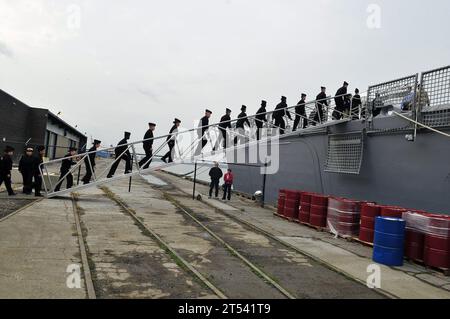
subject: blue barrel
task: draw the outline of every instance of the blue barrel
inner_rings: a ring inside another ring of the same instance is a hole
[[[384,217],[377,217],[375,223],[374,243],[373,256],[373,260],[378,263],[389,266],[403,266],[404,244],[406,223],[403,219]]]

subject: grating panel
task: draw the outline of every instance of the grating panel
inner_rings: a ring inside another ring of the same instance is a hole
[[[345,174],[359,174],[361,166],[363,154],[363,133],[350,133],[352,134],[338,135],[329,135],[328,140],[328,149],[327,160],[325,168],[326,172],[340,173]]]

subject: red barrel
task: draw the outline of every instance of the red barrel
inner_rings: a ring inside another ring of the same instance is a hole
[[[311,197],[311,205],[319,206],[328,207],[328,201],[329,197],[324,195],[316,194],[312,194]]]
[[[311,204],[311,197],[312,193],[305,192],[301,192],[300,197],[299,211],[299,215],[298,218],[300,222],[305,223],[309,223],[310,210]]]
[[[339,235],[352,236],[358,235],[359,231],[360,217],[361,202],[344,198],[330,197],[328,203],[328,226],[332,232],[336,231]]]
[[[284,211],[284,216],[288,218],[295,219],[299,218],[298,217],[299,201],[300,197],[300,193],[297,191],[286,190],[286,197]]]
[[[405,234],[405,256],[410,259],[416,261],[424,261],[424,248],[425,234],[417,230],[407,228]]]
[[[359,232],[359,239],[364,242],[371,243],[373,243],[374,239],[374,230],[372,229],[365,228],[361,226]]]
[[[312,194],[311,197],[310,214],[309,218],[309,222],[312,226],[321,227],[326,227],[327,219],[328,200],[328,196],[321,195],[317,194]]]
[[[282,189],[279,191],[278,202],[278,206],[277,213],[280,215],[284,215],[284,211],[286,195],[286,190]]]
[[[365,216],[361,215],[361,217],[360,226],[367,229],[373,230],[375,227],[375,218]]]
[[[380,215],[384,217],[398,218],[402,218],[403,213],[409,210],[400,207],[392,206],[381,206],[381,213]]]
[[[380,216],[381,212],[381,206],[371,203],[363,203],[361,206],[361,217],[365,216],[366,217],[370,217],[374,219],[379,216]]]
[[[426,265],[441,268],[450,268],[450,217],[445,215],[426,214],[430,219],[429,224],[429,228],[425,236],[424,245],[424,261]]]

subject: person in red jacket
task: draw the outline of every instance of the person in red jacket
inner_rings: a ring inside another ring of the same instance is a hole
[[[224,176],[224,183],[225,181],[224,188],[223,196],[222,200],[225,200],[227,196],[228,201],[229,200],[231,199],[231,188],[233,184],[233,179],[234,177],[231,169],[228,169],[227,173]]]

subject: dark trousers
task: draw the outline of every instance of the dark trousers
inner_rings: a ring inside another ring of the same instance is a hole
[[[58,184],[56,185],[55,192],[61,191],[60,190],[60,189],[64,180],[63,177],[70,171],[61,171],[60,174],[60,178]],[[72,188],[73,184],[73,176],[70,172],[66,177],[67,184],[66,185],[66,189],[68,189]]]
[[[23,184],[23,193],[26,194],[31,194],[33,189],[33,176],[31,173],[27,172],[22,172]]]
[[[281,135],[283,135],[285,132],[285,122],[283,118],[276,118],[275,121],[274,125],[279,128],[280,134]]]
[[[0,174],[0,186],[4,183],[8,193],[10,195],[14,194],[14,192],[11,185],[11,177],[5,174]]]
[[[145,150],[146,155],[139,163],[139,167],[143,168],[143,169],[147,169],[149,166],[151,162],[150,158],[151,159],[153,155],[152,150]],[[146,163],[148,160],[149,162],[146,164]],[[144,167],[143,167],[144,163],[145,165]]]
[[[223,143],[222,144],[224,149],[228,148],[227,147],[227,133],[226,129],[224,129],[220,128],[221,135],[220,139],[221,139]]]
[[[256,125],[257,129],[256,134],[257,140],[260,140],[261,136],[260,136],[263,125],[262,123],[257,122]]]
[[[169,149],[169,151],[161,158],[164,162],[167,158],[168,160],[168,162],[171,163],[173,162],[173,154],[172,154],[174,146],[175,146],[175,143],[170,142],[168,143]]]
[[[37,173],[34,177],[35,185],[34,183],[35,189],[35,194],[36,196],[40,196],[41,195],[42,183],[42,176],[38,174]]]
[[[229,201],[231,198],[231,186],[233,185],[229,184],[226,184],[224,185],[223,198],[221,199],[225,200],[227,198]]]
[[[211,180],[209,194],[210,197],[212,197],[213,188],[215,191],[215,197],[218,197],[219,193],[219,181],[221,180]]]
[[[316,112],[314,116],[312,125],[316,125],[318,123],[322,123],[324,121],[323,106],[318,106]]]
[[[82,178],[83,184],[87,184],[90,183],[93,173],[93,172],[95,169],[96,168],[92,167],[92,171],[89,163],[86,163],[86,173],[84,177]]]
[[[306,129],[306,114],[299,114],[301,115],[296,115],[294,122],[293,131],[296,131],[298,127],[299,124],[301,124],[300,128],[304,129],[305,127]]]
[[[125,162],[126,167],[125,168],[125,173],[127,173],[131,172],[132,168],[131,167],[131,158],[127,154],[123,154],[119,159],[115,160],[108,174],[108,177],[112,177],[115,173],[118,167],[121,160],[124,160]],[[120,155],[121,154],[116,154],[116,156]]]
[[[243,127],[237,127],[237,132],[239,135],[234,138],[234,145],[237,145],[239,141],[239,144],[241,144],[245,143],[246,138],[245,137],[245,128]]]

